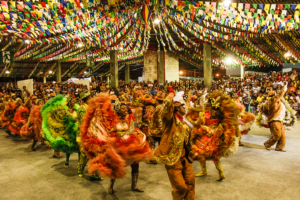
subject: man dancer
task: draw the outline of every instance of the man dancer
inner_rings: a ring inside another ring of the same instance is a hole
[[[81,177],[83,176],[83,172],[86,165],[88,161],[87,155],[84,153],[83,148],[81,142],[81,134],[80,136],[81,130],[79,129],[77,133],[76,140],[79,146],[79,160],[77,168],[78,172],[78,176]],[[83,103],[79,108],[77,112],[77,118],[79,125],[81,125],[83,120],[84,115],[86,112],[88,108],[88,106],[87,102],[91,97],[91,93],[87,91],[86,92],[82,92],[80,95],[80,99],[84,102]],[[92,181],[103,180],[103,178],[99,177],[97,173],[93,174],[95,175],[90,176],[90,180]]]
[[[163,126],[162,118],[163,104],[164,98],[160,95],[156,97],[155,102],[156,107],[152,118],[152,121],[150,129],[150,136],[146,139],[148,139],[149,146],[154,150],[155,148],[155,144],[156,142],[160,143],[161,138],[162,134],[162,130]],[[146,163],[150,164],[157,164],[157,161],[153,158]]]
[[[264,143],[265,148],[270,151],[270,147],[277,143],[275,150],[285,152],[284,148],[286,143],[285,132],[283,124],[283,120],[285,116],[285,113],[286,109],[284,105],[280,100],[284,95],[287,90],[287,86],[285,85],[283,89],[276,95],[274,91],[270,91],[268,95],[268,101],[262,107],[262,113],[263,113],[268,117],[268,121],[271,133],[271,138]]]
[[[185,109],[182,103],[177,101],[173,102],[171,98],[174,94],[170,93],[164,106],[163,113],[163,118],[164,128],[163,133],[161,138],[161,142],[160,146],[156,150],[154,158],[164,163],[173,189],[172,194],[174,200],[195,200],[195,177],[193,171],[192,164],[191,166],[192,160],[188,157],[191,147],[189,142],[191,131],[187,124],[183,120],[183,116],[185,113]]]

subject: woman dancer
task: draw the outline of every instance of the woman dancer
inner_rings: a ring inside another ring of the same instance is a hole
[[[33,151],[37,150],[35,148],[35,146],[39,140],[43,144],[44,144],[44,140],[41,133],[42,129],[42,120],[41,109],[43,105],[43,100],[39,99],[36,102],[36,104],[31,110],[29,118],[27,124],[23,125],[20,131],[20,135],[21,137],[26,139],[31,138],[33,139],[33,143],[31,147],[32,152]]]
[[[131,165],[132,171],[132,184],[131,189],[138,192],[142,192],[144,191],[137,187],[138,174],[139,170],[139,162],[148,160],[152,158],[153,154],[146,140],[145,134],[137,128],[135,128],[133,118],[128,115],[128,107],[124,104],[115,104],[115,112],[114,114],[111,108],[111,100],[107,94],[100,94],[100,95],[90,100],[88,108],[83,125],[81,128],[82,144],[87,155],[90,160],[89,163],[89,173],[92,174],[97,171],[101,176],[105,176],[111,179],[108,191],[111,195],[115,192],[113,188],[115,179],[125,177],[125,165]]]
[[[28,98],[25,104],[21,104],[17,109],[15,113],[13,121],[9,126],[9,130],[14,133],[19,135],[20,133],[21,127],[27,123],[28,122],[28,118],[30,113],[29,110],[32,107],[30,98]],[[19,103],[22,103],[22,100],[18,98],[16,101],[16,104],[19,105]]]
[[[62,152],[66,153],[66,160],[65,167],[68,168],[69,166],[69,158],[71,153],[75,152],[79,152],[79,148],[76,140],[76,136],[78,125],[75,118],[68,112],[69,108],[66,105],[68,100],[63,95],[59,95],[49,100],[42,108],[41,111],[43,120],[42,123],[42,127],[44,139],[48,141],[51,147],[56,151]]]
[[[227,157],[235,153],[238,147],[239,135],[238,122],[237,118],[239,113],[239,110],[236,105],[228,95],[226,95],[219,91],[215,91],[209,95],[209,100],[206,106],[209,112],[203,113],[199,112],[199,110],[190,110],[187,115],[187,119],[191,127],[193,127],[191,140],[192,144],[192,151],[190,157],[196,160],[200,161],[201,167],[202,169],[200,173],[195,176],[207,176],[206,165],[206,160],[213,160],[217,170],[218,170],[219,174],[217,181],[222,181],[225,177],[223,169],[219,159],[223,157]]]

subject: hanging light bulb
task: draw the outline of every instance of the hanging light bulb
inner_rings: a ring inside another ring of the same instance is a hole
[[[25,43],[28,44],[30,43],[29,40],[25,40]]]
[[[159,18],[155,18],[154,21],[155,24],[159,24],[160,23],[160,19]]]
[[[231,1],[230,0],[226,0],[223,2],[224,6],[229,7],[231,3]]]
[[[79,42],[78,47],[82,47],[83,45],[84,44],[80,43]]]
[[[285,57],[287,57],[291,56],[291,53],[289,52],[288,51],[285,55]]]

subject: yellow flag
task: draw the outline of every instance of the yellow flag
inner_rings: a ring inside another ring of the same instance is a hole
[[[168,6],[170,5],[170,0],[165,0],[165,5]]]
[[[271,4],[265,4],[265,5],[264,9],[267,14],[269,13],[270,5]]]
[[[236,8],[237,7],[237,3],[231,3],[231,7]]]

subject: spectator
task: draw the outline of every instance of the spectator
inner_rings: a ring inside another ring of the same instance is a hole
[[[26,86],[23,86],[23,94],[22,92],[23,96],[22,94],[23,98],[23,99],[28,98],[30,96],[30,92],[26,89]]]

